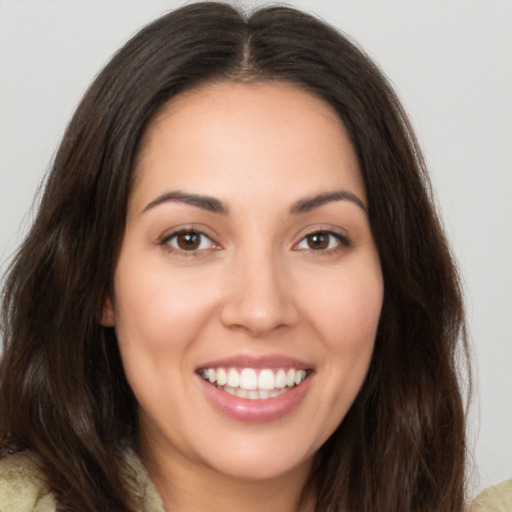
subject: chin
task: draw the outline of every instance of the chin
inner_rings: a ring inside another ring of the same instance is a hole
[[[311,453],[303,448],[301,449],[299,444],[291,442],[287,443],[280,439],[276,442],[269,442],[254,438],[249,441],[234,443],[227,442],[221,446],[221,451],[217,450],[209,451],[208,459],[203,462],[215,471],[231,478],[248,481],[265,481],[276,479],[285,478],[290,475],[296,475],[300,478],[306,478],[310,472],[315,452]]]

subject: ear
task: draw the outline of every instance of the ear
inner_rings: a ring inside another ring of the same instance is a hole
[[[100,323],[103,327],[115,327],[115,313],[112,301],[109,295],[106,295],[104,301],[103,305],[101,318]]]

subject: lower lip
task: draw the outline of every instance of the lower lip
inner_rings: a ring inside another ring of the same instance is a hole
[[[307,393],[312,376],[310,374],[302,383],[290,390],[275,397],[266,399],[252,400],[240,398],[223,391],[199,376],[201,385],[209,400],[220,412],[229,417],[242,422],[255,423],[269,422],[280,418],[292,412],[301,402]]]

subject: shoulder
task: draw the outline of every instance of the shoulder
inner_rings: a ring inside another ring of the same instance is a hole
[[[40,469],[38,456],[33,453],[26,451],[13,454],[0,459],[0,512],[56,512],[56,502],[52,494],[49,490],[44,476]]]
[[[508,512],[512,511],[512,479],[510,479],[489,488],[480,493],[471,505],[471,512]]]

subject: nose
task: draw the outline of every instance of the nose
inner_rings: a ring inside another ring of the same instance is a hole
[[[243,331],[253,337],[262,337],[276,330],[293,326],[297,321],[299,316],[293,294],[292,281],[284,264],[271,257],[265,257],[261,253],[241,256],[230,273],[226,287],[227,291],[221,310],[221,320],[224,326],[229,328]]]

